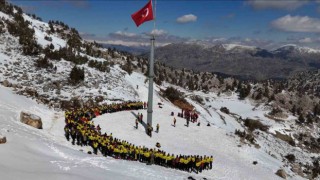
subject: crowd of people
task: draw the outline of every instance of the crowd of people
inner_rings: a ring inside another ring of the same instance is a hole
[[[99,151],[103,156],[110,156],[119,159],[138,161],[148,164],[154,164],[190,172],[192,171],[197,173],[203,170],[212,168],[213,157],[194,155],[178,155],[170,154],[157,148],[148,148],[144,146],[137,146],[124,140],[117,139],[110,134],[105,133],[101,133],[101,129],[99,125],[95,126],[92,120],[93,119],[101,114],[110,113],[126,110],[137,110],[147,108],[144,102],[125,102],[116,104],[104,105],[94,108],[85,108],[67,111],[65,113],[65,136],[67,140],[72,142],[73,145],[86,146],[92,146],[94,154],[98,154]],[[139,117],[139,121],[143,121]],[[159,127],[157,127],[157,131],[159,131]]]

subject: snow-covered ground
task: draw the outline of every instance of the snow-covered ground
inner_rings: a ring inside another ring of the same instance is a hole
[[[186,121],[176,116],[177,120],[177,127],[172,127],[173,117],[169,115],[173,112],[177,115],[180,110],[167,100],[159,96],[160,88],[164,89],[171,85],[166,83],[161,87],[155,85],[154,102],[153,127],[159,122],[160,128],[160,133],[153,133],[152,138],[148,137],[140,124],[138,131],[134,129],[135,121],[134,114],[142,113],[145,120],[147,116],[146,110],[128,111],[102,115],[93,120],[96,125],[100,124],[102,131],[112,132],[113,136],[130,142],[139,145],[155,148],[156,142],[160,142],[163,150],[169,153],[191,155],[210,155],[214,156],[213,169],[200,174],[188,173],[153,165],[149,166],[138,162],[132,162],[103,157],[99,155],[90,155],[85,153],[91,148],[84,148],[73,146],[65,139],[63,130],[64,124],[64,112],[52,109],[38,104],[33,100],[14,94],[11,89],[0,86],[0,134],[7,137],[7,143],[0,145],[0,179],[171,179],[187,179],[188,175],[200,179],[278,179],[274,172],[283,167],[293,180],[301,178],[292,173],[287,162],[283,161],[283,156],[293,152],[299,162],[310,162],[311,156],[318,156],[306,152],[297,147],[292,147],[285,142],[274,137],[276,131],[290,135],[290,131],[298,128],[294,122],[294,117],[290,116],[284,122],[277,122],[264,116],[271,110],[262,105],[255,105],[248,100],[240,101],[236,94],[229,96],[222,94],[218,97],[216,93],[190,92],[178,87],[174,86],[186,94],[188,102],[194,106],[196,111],[200,113],[200,127],[190,122],[190,127],[185,127]],[[111,67],[109,73],[101,72],[89,67],[85,64],[80,66],[85,68],[85,81],[83,85],[75,87],[68,85],[67,80],[73,64],[65,60],[51,61],[57,68],[57,72],[34,68],[35,58],[22,55],[18,39],[6,33],[0,35],[0,81],[7,80],[12,83],[23,88],[34,88],[40,96],[46,96],[52,99],[68,100],[72,97],[78,97],[84,99],[101,95],[105,98],[105,102],[114,102],[114,100],[132,100],[147,101],[147,86],[144,82],[146,77],[139,73],[134,72],[130,76],[117,65]],[[240,142],[239,137],[233,135],[236,129],[245,130],[243,123],[236,117],[258,119],[264,124],[270,126],[268,132],[257,131],[261,134],[255,137],[259,148]],[[56,49],[65,46],[66,42],[56,34],[47,35],[48,24],[30,18],[24,15],[25,19],[29,20],[34,28],[37,41],[43,46],[53,43]],[[19,115],[22,110],[28,111],[41,117],[43,122],[43,130],[34,129],[19,122]],[[197,95],[205,99],[202,104],[192,100],[193,95]],[[220,111],[220,107],[227,107],[235,115],[229,115]],[[90,60],[104,61],[100,58],[88,57]],[[0,12],[0,17],[11,19],[7,15]],[[45,36],[52,37],[52,42],[45,40]],[[113,61],[121,61],[123,57],[113,58]],[[157,106],[157,102],[164,104],[161,109]],[[253,161],[257,161],[259,163],[254,166]]]
[[[5,179],[18,179],[22,177],[29,179],[41,179],[45,177],[51,179],[159,179],[186,179],[189,175],[199,179],[204,177],[208,179],[256,179],[260,177],[264,179],[277,179],[278,177],[274,174],[283,164],[280,159],[276,159],[267,154],[263,149],[258,149],[245,145],[238,148],[238,140],[231,134],[232,118],[228,119],[225,127],[216,125],[206,126],[208,120],[214,124],[222,120],[217,117],[212,118],[203,113],[199,118],[202,124],[198,126],[191,123],[189,128],[185,126],[185,120],[177,117],[177,127],[173,127],[171,112],[177,114],[180,110],[158,95],[159,88],[155,87],[154,103],[160,102],[164,104],[162,109],[154,105],[153,125],[160,124],[160,133],[154,133],[152,138],[148,137],[141,125],[138,130],[134,129],[134,114],[141,113],[146,117],[146,110],[130,111],[102,115],[94,119],[95,125],[100,124],[102,131],[112,132],[115,137],[131,142],[137,145],[143,145],[154,148],[156,142],[160,142],[163,150],[177,154],[187,154],[214,155],[213,169],[199,174],[192,174],[153,165],[149,166],[138,162],[131,162],[87,154],[80,151],[81,147],[73,146],[63,136],[64,117],[63,112],[55,111],[22,96],[13,94],[10,90],[1,86],[0,91],[1,98],[0,105],[0,113],[1,117],[0,133],[7,136],[8,143],[1,145],[0,152],[5,156],[0,156],[0,174],[4,175]],[[137,72],[125,78],[129,86],[135,87],[139,84],[139,89],[135,89],[135,95],[144,102],[147,97],[147,86],[144,82],[145,77]],[[43,130],[34,129],[19,122],[19,114],[23,109],[40,116],[43,121]],[[229,104],[236,107],[238,102],[231,104],[232,100],[222,97],[210,103],[218,107],[222,104],[226,106]],[[248,107],[238,108],[239,112],[243,111],[241,115],[246,115],[251,107],[247,103]],[[252,161],[257,161],[258,165],[253,165]],[[133,94],[128,92],[127,96]]]

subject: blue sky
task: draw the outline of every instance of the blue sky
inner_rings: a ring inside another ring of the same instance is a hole
[[[280,45],[292,43],[316,48],[320,48],[320,1],[310,0],[301,1],[289,0],[284,1],[256,0],[247,1],[235,0],[231,1],[215,0],[200,0],[196,1],[186,0],[157,0],[156,12],[157,10],[156,30],[153,31],[157,34],[158,44],[162,45],[173,42],[192,41],[198,41],[208,43],[235,43],[247,45],[253,45],[265,48],[275,48]],[[149,1],[145,0],[54,0],[49,1],[43,0],[11,0],[10,2],[23,7],[28,13],[34,13],[39,16],[45,21],[52,20],[60,20],[77,29],[82,34],[83,38],[108,43],[130,45],[145,45],[149,43],[148,38],[149,33],[153,30],[153,22],[148,22],[137,28],[131,19],[130,15],[144,6]]]

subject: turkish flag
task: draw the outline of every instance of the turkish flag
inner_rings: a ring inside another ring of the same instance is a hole
[[[154,19],[152,5],[152,0],[149,0],[149,1],[143,8],[131,15],[131,16],[137,27],[138,27],[143,23],[147,21],[153,20]]]

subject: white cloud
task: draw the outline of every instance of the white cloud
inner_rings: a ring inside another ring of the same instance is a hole
[[[290,10],[294,10],[310,2],[308,1],[310,0],[248,0],[246,3],[251,6],[255,9],[281,9]]]
[[[172,43],[177,43],[186,41],[189,38],[186,38],[174,35],[171,35],[166,31],[162,29],[156,29],[150,32],[135,33],[124,31],[118,31],[110,33],[106,36],[98,36],[94,34],[82,33],[81,34],[84,40],[95,41],[99,43],[108,44],[118,45],[131,46],[141,47],[146,46],[150,46],[150,35],[152,34],[156,35],[156,45],[159,46],[163,46]]]
[[[302,39],[301,39],[297,42],[302,43],[312,43],[313,41],[311,38],[307,37]]]
[[[192,14],[186,14],[188,15],[184,15],[176,19],[178,20],[175,20],[179,23],[186,23],[193,22],[197,21],[197,16],[196,16]]]
[[[271,25],[275,28],[283,31],[290,32],[313,32],[320,33],[320,19],[316,18],[312,18],[307,16],[295,16],[287,15],[283,17],[282,17],[271,22]]]
[[[134,47],[148,47],[150,46],[150,42],[148,41],[144,42],[132,41],[116,40],[98,40],[95,42],[103,44],[117,45],[120,45]],[[163,46],[170,44],[169,42],[165,42],[161,43],[157,42],[157,44],[156,44],[158,47]]]
[[[120,36],[127,37],[136,37],[137,35],[138,34],[126,32],[121,31],[117,31],[113,34]]]
[[[165,35],[168,33],[164,30],[160,29],[155,29],[151,31],[151,34],[157,36]]]

